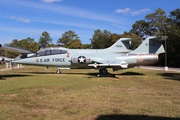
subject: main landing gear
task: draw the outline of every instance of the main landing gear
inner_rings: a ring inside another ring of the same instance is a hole
[[[58,69],[56,72],[56,74],[61,74],[61,72],[59,68]]]
[[[97,74],[98,77],[115,77],[115,75],[111,74],[110,75],[107,69],[103,67],[104,68],[100,68],[99,71],[100,74]]]
[[[107,75],[108,74],[108,70],[105,68],[100,68],[99,71],[100,74]]]

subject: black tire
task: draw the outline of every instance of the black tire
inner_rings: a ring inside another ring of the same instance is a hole
[[[106,75],[107,73],[108,75],[108,70],[105,68],[100,68],[99,72],[100,70],[100,74]]]
[[[56,72],[56,74],[61,74],[61,71],[58,69]]]

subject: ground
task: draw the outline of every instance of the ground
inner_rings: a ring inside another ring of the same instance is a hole
[[[19,120],[19,119],[34,120],[44,119],[47,120],[55,119],[72,120],[108,120],[131,119],[142,119],[140,120],[148,119],[152,120],[157,119],[180,119],[180,82],[180,73],[172,72],[158,71],[139,69],[141,68],[126,69],[121,71],[113,72],[109,70],[115,77],[97,77],[98,70],[83,70],[79,69],[69,70],[62,70],[60,75],[55,74],[56,68],[47,69],[44,67],[26,66],[21,69],[6,71],[1,72],[0,88],[0,119]]]

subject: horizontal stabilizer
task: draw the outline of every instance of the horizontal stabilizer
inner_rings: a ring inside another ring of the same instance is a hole
[[[162,37],[151,38],[151,40],[162,41],[163,41],[167,40],[168,36],[160,36]]]
[[[124,38],[126,39],[121,39],[121,41],[125,41],[123,42],[128,41],[138,40],[140,38]]]
[[[18,48],[6,46],[2,46],[0,43],[0,49],[11,51],[22,53],[33,53],[27,50],[20,49]]]

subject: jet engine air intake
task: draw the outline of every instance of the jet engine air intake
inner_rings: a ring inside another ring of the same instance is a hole
[[[158,62],[158,55],[152,54],[154,55],[138,55],[137,58],[137,64],[143,65],[147,65],[154,64]]]

